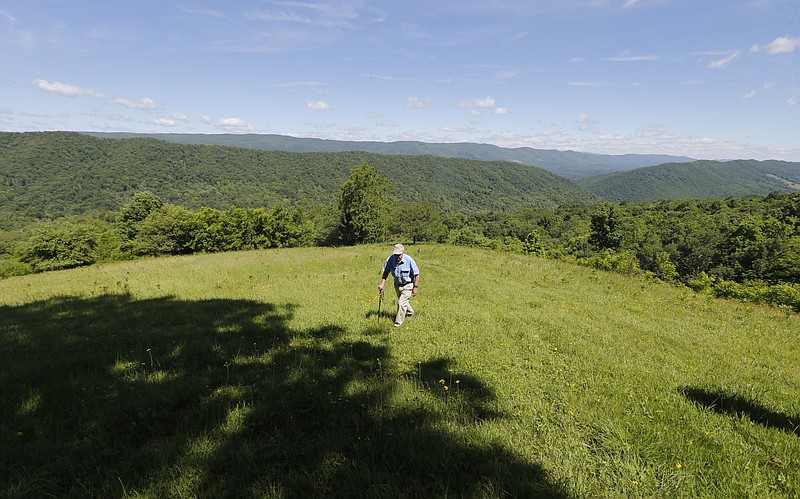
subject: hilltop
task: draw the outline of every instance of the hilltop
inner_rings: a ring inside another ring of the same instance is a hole
[[[542,168],[563,177],[574,179],[671,162],[694,161],[687,157],[654,154],[650,155],[640,154],[609,155],[572,151],[537,149],[526,147],[506,148],[488,144],[468,143],[430,143],[415,141],[378,142],[372,141],[347,141],[304,138],[270,134],[168,134],[112,133],[86,132],[90,135],[100,137],[123,138],[148,137],[175,143],[231,146],[262,150],[270,150],[294,152],[332,152],[361,151],[387,155],[427,155],[489,161],[510,161]]]
[[[629,201],[640,202],[667,199],[679,200],[688,199],[741,197],[751,195],[766,195],[772,192],[800,192],[800,163],[779,161],[736,160],[727,162],[707,161],[697,161],[679,164],[673,163],[580,179],[578,183],[593,193],[613,202]]]

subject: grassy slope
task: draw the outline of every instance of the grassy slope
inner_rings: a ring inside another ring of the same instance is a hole
[[[737,160],[728,162],[698,161],[687,163],[671,163],[581,179],[577,182],[595,194],[613,202],[629,201],[634,202],[652,201],[664,199],[684,199],[741,197],[754,194],[766,195],[773,191],[784,192],[796,192],[800,187],[800,162]]]
[[[412,246],[408,250],[422,267],[421,293],[414,302],[418,314],[401,329],[390,328],[394,297],[384,299],[382,317],[376,316],[378,273],[388,245],[335,249],[312,248],[154,259],[1,280],[0,287],[0,495],[90,494],[99,495],[288,495],[391,496],[395,495],[575,496],[794,497],[800,480],[800,353],[798,318],[708,298],[683,290],[541,259],[444,246]]]

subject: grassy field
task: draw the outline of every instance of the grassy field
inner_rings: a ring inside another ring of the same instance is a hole
[[[421,266],[420,294],[412,301],[417,312],[401,329],[391,327],[395,297],[388,292],[379,316],[377,286],[382,262],[392,249],[389,245],[334,249],[308,248],[151,259],[0,280],[0,497],[202,497],[800,497],[800,321],[797,316],[709,298],[681,289],[537,258],[445,246],[411,246],[406,249]]]

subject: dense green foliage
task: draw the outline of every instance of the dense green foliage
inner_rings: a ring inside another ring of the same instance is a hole
[[[788,194],[773,193],[768,196],[750,196],[722,201],[713,199],[571,206],[520,211],[515,213],[489,213],[449,218],[449,243],[521,252],[521,242],[534,233],[549,256],[592,266],[599,269],[651,275],[665,281],[683,283],[696,289],[725,297],[739,298],[766,304],[783,305],[800,312],[800,193]]]
[[[388,217],[393,207],[392,184],[374,168],[365,163],[351,170],[350,176],[342,185],[338,199],[338,207],[341,214],[340,223],[340,231],[342,243],[350,245],[361,243],[379,242],[385,240],[388,234]]]
[[[244,208],[270,208],[278,204],[311,208],[335,204],[340,187],[354,166],[368,163],[391,181],[397,189],[396,196],[401,202],[422,201],[435,203],[440,209],[451,212],[483,210],[504,210],[557,205],[568,201],[587,202],[597,199],[575,183],[538,168],[511,162],[487,162],[429,156],[390,156],[357,152],[323,153],[295,153],[228,147],[173,144],[153,139],[101,139],[77,133],[44,132],[40,133],[0,133],[0,230],[19,226],[26,221],[76,215],[96,216],[120,208],[136,191],[150,191],[166,202],[192,209],[206,207],[225,209],[232,205]]]
[[[656,201],[663,199],[681,200],[687,199],[740,197],[755,194],[766,195],[772,192],[796,192],[800,190],[800,163],[776,161],[737,160],[725,162],[707,161],[666,164],[581,179],[579,183],[595,194],[613,202],[629,201],[634,202]]]

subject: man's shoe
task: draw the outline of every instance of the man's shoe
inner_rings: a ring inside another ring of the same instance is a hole
[[[403,324],[399,323],[394,323],[394,327],[399,327]]]

